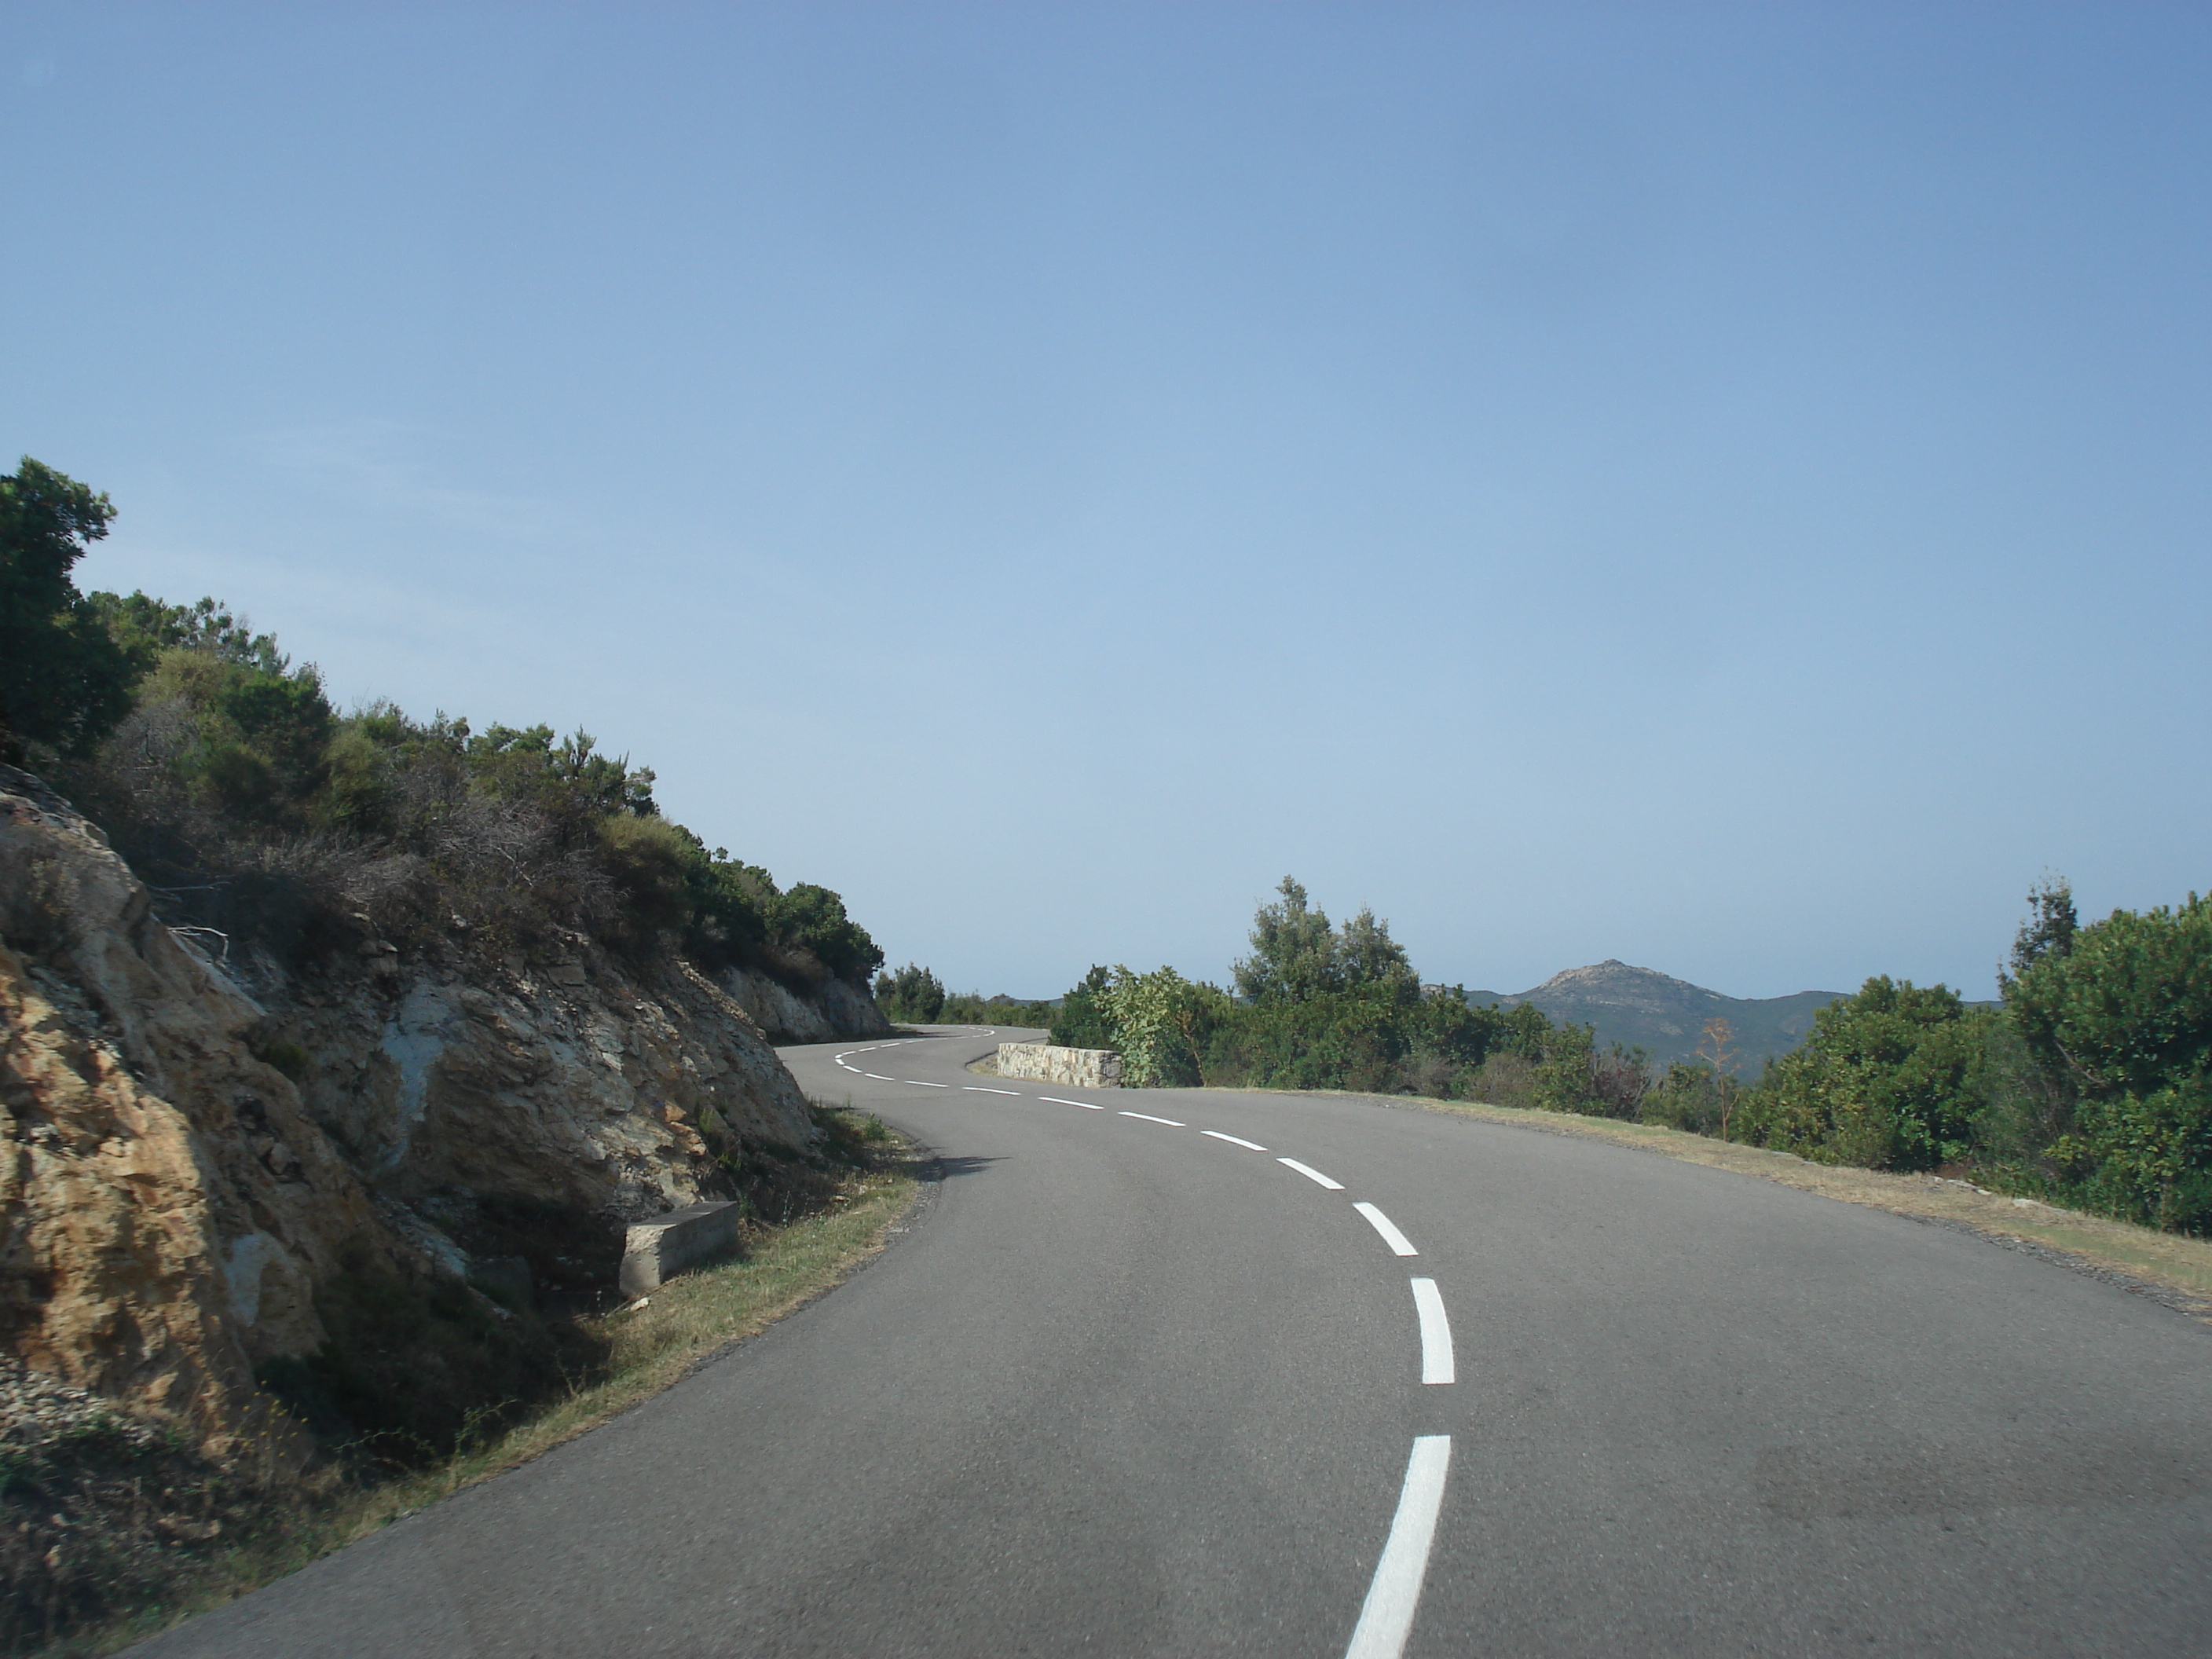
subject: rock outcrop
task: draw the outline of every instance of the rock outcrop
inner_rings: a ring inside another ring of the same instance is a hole
[[[736,968],[717,975],[720,987],[753,1020],[772,1043],[804,1043],[890,1035],[892,1026],[871,995],[834,976],[823,981],[811,996],[803,996],[767,975],[753,969]]]
[[[289,1079],[253,1055],[246,1036],[263,1011],[153,916],[149,895],[91,825],[23,774],[0,775],[0,1342],[35,1370],[220,1436],[240,1425],[257,1358],[311,1348],[323,1339],[312,1290],[346,1242],[392,1260],[410,1254],[379,1218],[369,1194],[305,1114]]]
[[[805,1149],[816,1137],[805,1102],[738,994],[680,963],[641,968],[574,935],[534,956],[486,961],[464,938],[407,957],[364,928],[350,951],[298,974],[233,971],[159,921],[149,894],[94,827],[27,774],[0,767],[0,1348],[38,1371],[220,1442],[252,1415],[255,1366],[322,1343],[316,1288],[339,1268],[474,1276],[469,1221],[489,1206],[620,1236],[621,1224],[732,1192],[732,1165],[754,1149]]]

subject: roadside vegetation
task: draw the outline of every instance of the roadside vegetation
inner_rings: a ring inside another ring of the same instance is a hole
[[[318,1301],[335,1340],[317,1359],[321,1400],[302,1400],[301,1383],[270,1394],[260,1431],[219,1460],[168,1432],[13,1366],[0,1371],[0,1399],[10,1407],[0,1448],[0,1565],[10,1593],[0,1607],[0,1652],[103,1655],[283,1576],[454,1491],[521,1464],[665,1389],[716,1352],[757,1333],[832,1286],[876,1253],[917,1194],[918,1155],[872,1116],[816,1106],[825,1151],[772,1173],[750,1197],[736,1257],[676,1278],[627,1307],[611,1297],[554,1314],[522,1312],[504,1322],[392,1285],[333,1284]],[[338,1333],[368,1316],[393,1348],[374,1359],[385,1389],[332,1389],[329,1377],[359,1371],[365,1347]],[[529,1329],[488,1352],[475,1319]],[[355,1419],[325,1417],[317,1443],[299,1433],[300,1417],[343,1408]],[[502,1363],[507,1395],[488,1395],[475,1369]]]
[[[910,963],[895,972],[878,975],[872,990],[879,1008],[895,1023],[910,1024],[967,1024],[1042,1028],[1051,1024],[1056,1009],[1050,1002],[1018,1000],[1000,994],[987,998],[977,993],[948,994],[939,978],[930,969]]]
[[[1970,1006],[1952,989],[1879,976],[1819,1012],[1807,1041],[1748,1083],[1734,1075],[1732,1036],[1723,1019],[1708,1024],[1697,1060],[1656,1069],[1640,1050],[1597,1043],[1590,1026],[1553,1023],[1532,1006],[1471,1007],[1460,987],[1425,991],[1403,949],[1368,911],[1338,927],[1286,877],[1274,902],[1261,907],[1231,990],[1158,970],[1096,967],[1064,999],[1051,1029],[1055,1043],[1120,1049],[1132,1085],[1335,1089],[1482,1103],[1657,1125],[1837,1166],[1942,1174],[2100,1216],[2200,1237],[2212,1229],[2212,897],[2080,923],[2068,885],[2055,877],[2034,887],[1994,1006]]]
[[[293,964],[350,939],[356,917],[402,948],[461,932],[486,954],[528,951],[567,928],[636,957],[678,953],[706,968],[751,965],[805,993],[832,975],[864,987],[883,955],[832,890],[805,882],[789,887],[659,813],[651,770],[602,752],[588,732],[472,723],[440,712],[425,721],[386,702],[343,712],[332,708],[313,664],[296,664],[225,605],[76,591],[70,570],[114,516],[106,497],[26,457],[15,475],[0,478],[0,757],[39,770],[100,827],[155,893],[166,922],[200,929],[227,954],[239,944]]]

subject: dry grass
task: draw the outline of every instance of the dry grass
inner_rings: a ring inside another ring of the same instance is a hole
[[[104,1655],[265,1584],[466,1486],[505,1473],[592,1429],[672,1385],[696,1366],[793,1313],[838,1284],[884,1248],[896,1222],[909,1212],[918,1195],[921,1159],[913,1148],[900,1141],[870,1169],[848,1175],[826,1210],[755,1237],[744,1259],[702,1268],[668,1281],[643,1300],[581,1324],[611,1345],[608,1376],[436,1467],[368,1488],[346,1489],[305,1501],[197,1583],[188,1595],[46,1650],[50,1655]]]
[[[1996,1241],[2020,1245],[2074,1267],[2153,1290],[2160,1301],[2204,1322],[2212,1323],[2212,1243],[1991,1193],[1929,1175],[1896,1173],[1813,1164],[1790,1154],[1737,1145],[1659,1126],[1479,1103],[1363,1095],[1357,1097],[1381,1104],[1439,1112],[1554,1134],[1594,1139],[1774,1182],[1843,1201],[1963,1228]]]

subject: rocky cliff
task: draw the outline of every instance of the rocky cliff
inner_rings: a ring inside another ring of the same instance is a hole
[[[717,983],[750,1016],[772,1043],[804,1043],[889,1035],[893,1028],[871,994],[843,981],[830,976],[805,996],[766,974],[752,969],[736,968],[717,975]]]
[[[0,1348],[40,1372],[195,1431],[216,1446],[252,1413],[255,1367],[323,1341],[316,1291],[339,1266],[418,1277],[476,1277],[485,1251],[611,1232],[619,1223],[726,1192],[744,1158],[808,1146],[816,1135],[804,1099],[747,1007],[750,997],[784,1033],[836,1017],[784,992],[789,1008],[744,977],[720,985],[673,960],[651,968],[617,959],[576,934],[523,956],[483,960],[464,934],[406,956],[367,929],[313,970],[249,972],[216,939],[207,951],[161,923],[149,893],[93,825],[29,775],[0,767]]]

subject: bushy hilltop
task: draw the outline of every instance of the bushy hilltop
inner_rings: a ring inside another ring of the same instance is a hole
[[[766,870],[733,857],[658,812],[652,771],[600,751],[590,734],[410,715],[390,702],[343,713],[332,708],[313,664],[297,664],[212,598],[182,605],[141,594],[77,593],[69,569],[113,516],[106,497],[27,458],[14,478],[0,479],[0,520],[12,550],[0,579],[0,759],[30,763],[105,830],[175,925],[200,928],[240,972],[285,969],[351,944],[362,925],[404,949],[457,933],[491,957],[534,951],[572,932],[635,957],[677,953],[705,969],[755,968],[804,996],[837,981],[861,994],[883,955],[832,890],[808,883],[781,890]]]

